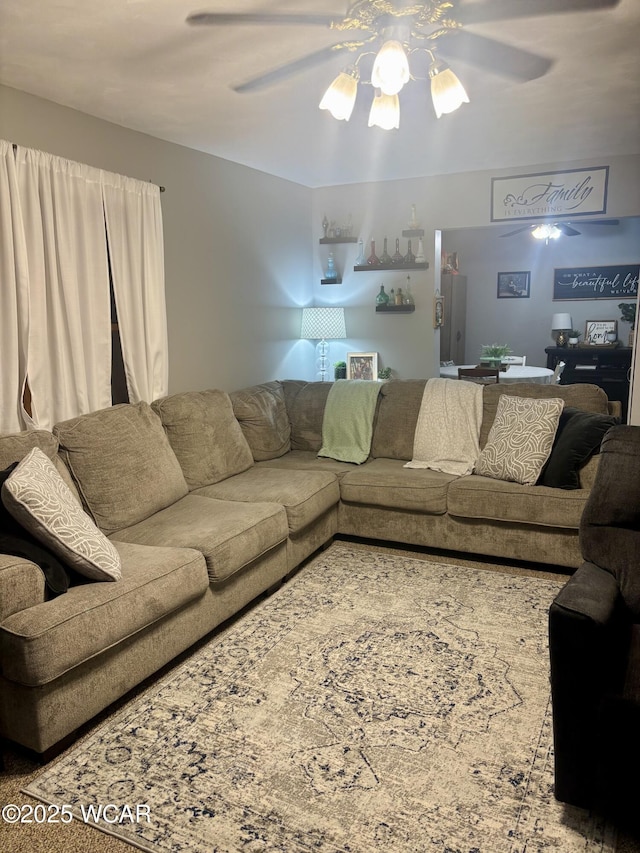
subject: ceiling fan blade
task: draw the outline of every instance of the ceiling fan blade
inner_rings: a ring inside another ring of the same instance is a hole
[[[580,226],[589,225],[619,225],[619,219],[599,219],[597,220],[585,220],[580,222]]]
[[[453,30],[437,40],[438,53],[447,58],[462,60],[501,75],[519,80],[529,81],[540,77],[547,73],[553,64],[553,60],[541,56],[480,35],[462,30]]]
[[[528,230],[531,230],[534,226],[530,225],[526,225],[519,228],[513,231],[500,235],[502,237],[510,237]]]
[[[560,229],[560,230],[564,235],[569,237],[572,236],[577,236],[581,234],[581,232],[575,229],[570,225],[566,223],[556,223],[556,227]]]
[[[294,74],[323,62],[335,55],[336,50],[334,46],[329,46],[288,63],[238,85],[232,87],[235,92],[242,93],[258,90],[274,84]]]
[[[456,19],[465,25],[526,17],[534,17],[585,11],[594,11],[602,9],[613,8],[620,4],[620,0],[538,0],[534,3],[529,0],[484,0],[484,2],[471,3],[456,10]]]
[[[273,24],[277,25],[290,24],[298,25],[303,24],[329,26],[337,17],[323,14],[287,13],[231,13],[201,12],[191,14],[186,18],[186,22],[191,25],[203,25],[210,26],[232,24]]]

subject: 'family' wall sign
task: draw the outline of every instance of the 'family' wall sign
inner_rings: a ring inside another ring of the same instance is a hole
[[[540,219],[569,218],[606,212],[609,166],[496,178],[492,178],[491,221],[495,222]]]

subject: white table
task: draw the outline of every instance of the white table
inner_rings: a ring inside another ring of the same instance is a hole
[[[528,382],[543,384],[550,384],[553,374],[553,370],[543,367],[514,365],[510,365],[506,371],[500,373],[499,382],[501,384],[505,383]],[[440,367],[440,377],[445,378],[458,379],[458,368],[471,368],[477,366],[477,364],[459,365],[453,365]]]

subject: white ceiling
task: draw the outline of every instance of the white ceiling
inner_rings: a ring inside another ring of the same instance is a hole
[[[640,0],[621,0],[615,8],[471,26],[469,30],[546,56],[555,63],[544,77],[521,84],[452,59],[451,65],[465,85],[472,101],[453,114],[436,120],[425,84],[410,82],[401,95],[401,124],[398,132],[366,127],[371,88],[362,86],[351,122],[337,122],[317,105],[327,86],[352,55],[344,52],[271,87],[244,94],[235,93],[231,87],[342,39],[344,35],[321,26],[251,25],[198,28],[185,25],[186,15],[201,10],[224,12],[307,11],[345,16],[346,0],[105,0],[0,0],[0,82],[115,123],[262,170],[311,187],[587,159],[597,166],[604,157],[640,153]],[[464,0],[465,6],[483,0]]]

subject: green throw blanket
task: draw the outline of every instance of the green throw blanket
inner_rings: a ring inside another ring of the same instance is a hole
[[[373,422],[377,399],[382,384],[374,380],[337,380],[332,386],[328,395],[323,418],[322,443],[318,456],[331,458],[336,460],[361,464],[368,459],[373,430]]]

